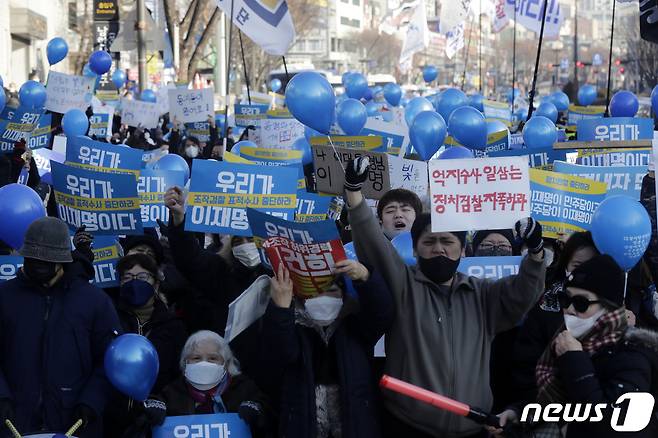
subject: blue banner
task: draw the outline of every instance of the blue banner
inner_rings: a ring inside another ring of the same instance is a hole
[[[298,170],[287,166],[276,167],[198,160],[193,160],[190,190],[187,201],[185,229],[189,231],[196,231],[245,236],[251,236],[246,210],[248,207],[280,217],[292,220],[295,212]]]
[[[143,168],[152,166],[155,162],[161,158],[169,153],[167,150],[163,150],[158,148],[150,151],[146,151],[142,152],[142,160],[141,167]]]
[[[596,150],[579,150],[576,164],[591,166],[610,166],[614,167],[619,166],[643,166],[648,167],[650,157],[652,153],[651,148],[644,148],[640,149],[618,149]]]
[[[534,148],[514,149],[505,151],[493,152],[486,154],[490,157],[504,157],[521,156],[528,155],[529,164],[531,168],[537,167],[544,168],[551,166],[555,160],[566,161],[567,153],[575,152],[572,150],[554,150],[551,146],[543,148]]]
[[[185,126],[186,133],[188,137],[196,137],[200,142],[207,143],[210,141],[210,125],[206,120],[201,122],[196,122],[186,123]]]
[[[577,130],[577,126],[579,121],[589,119],[596,119],[604,117],[605,111],[605,106],[582,106],[570,105],[568,111],[568,118],[567,125],[570,130]]]
[[[11,118],[6,121],[0,121],[0,153],[12,153],[15,143],[22,139],[29,139],[29,133],[35,129],[44,110],[30,110],[20,107],[11,114]]]
[[[370,136],[380,136],[381,138],[386,152],[397,155],[402,147],[406,147],[405,140],[406,137],[404,129],[390,123],[386,123],[368,120],[365,127],[361,130],[359,135]],[[371,128],[368,127],[369,124]]]
[[[87,232],[100,235],[138,235],[143,233],[140,211],[140,207],[135,178],[131,175],[109,173],[85,170],[51,161],[53,184],[58,210],[59,217],[67,223],[71,229],[76,229],[85,224]]]
[[[131,174],[137,177],[142,164],[142,159],[143,151],[123,146],[119,146],[107,143],[91,140],[91,139],[79,136],[80,137],[69,137],[67,142],[66,157],[66,164],[72,166],[93,171],[112,173]]]
[[[116,237],[108,236],[99,236],[94,238],[92,250],[94,254],[94,258],[93,265],[95,273],[95,277],[92,283],[100,288],[106,288],[118,286],[119,282],[116,271],[116,266],[121,256],[120,249],[120,245]]]
[[[111,130],[111,114],[107,113],[101,113],[99,114],[94,114],[89,117],[89,121],[90,125],[88,134],[89,138],[94,136],[98,139],[102,139],[110,137],[112,135]]]
[[[522,133],[517,133],[515,134],[510,134],[510,141],[509,145],[510,149],[522,148],[526,146],[525,145]]]
[[[297,194],[297,205],[295,217],[295,221],[300,223],[309,222],[316,222],[326,220],[328,217],[328,212],[334,197],[330,196],[324,196],[317,194],[308,192],[304,190],[300,190]]]
[[[35,150],[48,147],[50,143],[51,134],[52,130],[51,124],[52,118],[52,114],[45,114],[40,117],[38,124],[35,129],[29,134],[28,145],[29,149]]]
[[[37,169],[43,183],[52,185],[51,164],[50,166],[51,160],[59,163],[63,163],[65,159],[63,155],[46,148],[44,148],[33,151],[33,158],[37,166]]]
[[[251,438],[251,433],[247,424],[236,414],[218,414],[196,415],[166,417],[164,423],[160,426],[153,427],[152,438]]]
[[[14,112],[18,109],[15,107],[11,107],[13,106],[6,105],[2,111],[0,111],[0,120],[8,121],[12,119]]]
[[[234,111],[235,125],[239,127],[246,127],[252,125],[258,125],[258,120],[266,117],[266,114],[269,108],[269,104],[254,104],[250,105],[234,104]]]
[[[0,256],[0,282],[7,281],[12,279],[16,277],[18,271],[23,264],[23,257],[19,256],[4,256]]]
[[[174,186],[183,187],[184,183],[185,173],[181,171],[142,169],[137,184],[137,189],[140,198],[141,216],[143,227],[156,227],[158,219],[167,224],[169,220],[169,211],[164,204],[164,195],[167,189]]]
[[[609,118],[585,119],[577,121],[577,137],[579,141],[620,141],[643,140],[652,140],[654,123],[652,119],[646,118],[614,117]]]
[[[499,279],[508,276],[518,274],[520,264],[523,256],[501,256],[499,257],[466,257],[461,259],[458,267],[458,271],[467,275],[479,278]]]
[[[298,172],[298,190],[305,188],[305,177],[302,162],[303,151],[268,148],[248,147],[241,147],[240,152],[241,157],[254,163],[267,166],[294,166]]]
[[[607,196],[624,195],[631,197],[639,201],[643,178],[647,173],[647,168],[642,166],[638,167],[614,166],[616,167],[585,166],[557,161],[554,165],[554,171],[566,174],[579,176],[583,178],[605,183],[607,187]]]

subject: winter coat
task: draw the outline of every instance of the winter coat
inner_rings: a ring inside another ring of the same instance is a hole
[[[381,436],[377,415],[377,389],[372,377],[371,362],[374,345],[392,323],[394,315],[393,299],[382,278],[377,273],[373,273],[366,283],[354,282],[359,298],[358,310],[353,312],[348,310],[353,302],[346,300],[327,347],[332,353],[328,355],[336,361],[340,401],[342,438],[375,438]],[[314,328],[296,323],[295,308],[281,308],[270,302],[264,316],[261,334],[261,367],[269,376],[269,381],[279,385],[275,390],[278,394],[280,414],[279,436],[287,438],[314,438],[316,434],[316,381],[314,370],[313,344],[323,342]]]
[[[102,437],[102,414],[112,388],[105,375],[103,364],[105,352],[114,335],[121,333],[120,322],[110,298],[101,290],[91,285],[81,276],[67,271],[62,279],[49,290],[35,284],[20,271],[17,277],[0,285],[0,398],[9,398],[14,402],[16,427],[23,433],[45,430],[64,432],[74,424],[73,411],[78,404],[83,404],[93,409],[97,419],[76,435],[80,437]],[[6,428],[1,428],[0,436],[8,436]]]

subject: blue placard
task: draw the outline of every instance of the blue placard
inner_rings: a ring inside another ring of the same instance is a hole
[[[295,212],[298,170],[287,166],[275,167],[200,160],[193,160],[190,190],[187,201],[185,229],[189,231],[195,231],[246,236],[251,236],[246,210],[248,207],[292,221]]]
[[[22,139],[29,139],[29,134],[38,126],[39,120],[44,110],[32,110],[19,107],[11,115],[9,120],[0,122],[0,153],[12,153],[14,144]]]
[[[254,104],[250,105],[236,104],[234,106],[234,111],[235,125],[239,127],[245,127],[257,124],[259,119],[264,117],[269,109],[269,104]]]
[[[517,133],[513,134],[510,134],[510,140],[509,145],[510,149],[514,149],[521,148],[525,147],[525,145],[522,133]]]
[[[12,279],[16,277],[18,271],[23,264],[23,257],[19,256],[0,256],[0,282],[7,281]]]
[[[117,264],[120,258],[120,245],[116,237],[110,236],[99,236],[94,238],[92,250],[94,257],[93,265],[95,273],[95,278],[90,282],[100,288],[105,288],[114,287],[119,285],[119,280],[117,276],[116,269]]]
[[[51,165],[50,164],[51,160],[60,163],[64,163],[64,156],[47,148],[44,148],[33,151],[33,158],[37,166],[37,169],[43,183],[52,185]]]
[[[579,141],[621,141],[644,140],[652,140],[654,123],[652,119],[647,118],[613,117],[611,118],[584,119],[577,121],[577,137]]]
[[[499,279],[508,276],[518,274],[519,268],[522,258],[521,256],[499,256],[497,257],[470,257],[462,258],[458,267],[458,271],[467,275],[479,278]]]
[[[88,136],[90,137],[94,136],[98,139],[110,137],[111,133],[107,131],[110,124],[110,118],[112,115],[108,113],[101,113],[99,114],[94,114],[89,117],[90,128],[89,129]]]
[[[71,229],[77,229],[82,225],[86,225],[86,231],[100,235],[131,235],[143,233],[140,211],[140,207],[135,178],[131,175],[100,172],[87,170],[65,165],[51,161],[52,176],[59,217],[67,223]]]
[[[142,169],[137,184],[137,188],[140,198],[141,216],[143,227],[156,227],[158,219],[167,224],[169,220],[169,211],[164,204],[164,195],[167,189],[174,186],[183,187],[184,183],[185,173],[181,171]]]
[[[210,124],[206,121],[202,121],[200,122],[194,122],[186,123],[185,126],[186,133],[188,137],[193,137],[198,138],[199,142],[208,143],[210,140]]]
[[[543,148],[533,148],[515,149],[503,151],[487,153],[489,157],[501,157],[522,156],[527,155],[528,157],[530,167],[546,167],[552,165],[554,161],[560,160],[565,162],[567,154],[575,151],[571,150],[555,150],[550,146]]]
[[[383,130],[373,129],[364,127],[358,135],[365,136],[381,136],[384,150],[389,153],[398,153],[400,149],[404,146],[405,139],[404,135],[397,134]]]
[[[170,438],[174,437],[189,438],[195,437],[202,438],[251,438],[251,433],[247,424],[236,414],[228,413],[230,414],[218,414],[196,415],[179,416],[167,417],[162,425],[154,427],[152,433],[152,438]]]
[[[627,166],[631,167],[636,166],[643,166],[648,167],[649,162],[652,151],[650,148],[642,149],[619,149],[597,150],[580,150],[579,155],[576,160],[576,164],[591,166]]]
[[[330,206],[334,198],[330,196],[322,196],[314,193],[310,193],[305,190],[300,190],[297,194],[297,203],[295,217],[295,222],[317,222],[327,219]]]
[[[52,129],[51,124],[52,118],[52,114],[45,114],[40,117],[36,128],[29,134],[28,141],[28,147],[33,150],[49,147],[51,135]]]
[[[81,137],[69,137],[67,142],[66,157],[65,163],[72,166],[89,170],[111,173],[124,173],[133,174],[136,178],[142,165],[142,157],[143,151],[123,146],[119,146],[108,143],[101,142]]]
[[[18,109],[15,107],[11,107],[13,106],[6,105],[0,113],[0,120],[4,120],[7,121],[12,119],[14,112]]]
[[[642,184],[642,180],[647,173],[647,167],[637,166],[633,167],[619,166],[612,167],[592,166],[585,166],[556,161],[554,164],[554,171],[566,174],[574,175],[593,180],[606,183],[607,189],[607,196],[624,195],[631,197],[639,201]]]

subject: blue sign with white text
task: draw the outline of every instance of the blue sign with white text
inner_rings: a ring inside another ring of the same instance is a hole
[[[23,264],[23,257],[19,256],[0,256],[0,282],[7,281],[12,279],[16,277],[18,271]]]
[[[115,236],[99,236],[94,238],[92,250],[94,254],[94,259],[93,264],[95,276],[91,283],[100,288],[105,288],[114,287],[119,285],[119,279],[117,278],[116,267],[121,255],[119,250],[121,246]]]
[[[461,259],[458,267],[458,271],[467,275],[479,278],[499,279],[508,276],[518,274],[519,268],[522,258],[521,256],[497,256],[495,257],[466,257]]]
[[[167,224],[169,220],[169,212],[164,203],[164,195],[167,189],[174,186],[183,187],[184,183],[185,173],[181,171],[142,169],[137,184],[137,189],[140,199],[141,215],[143,227],[153,227],[157,226],[157,220],[160,220]]]
[[[639,201],[642,184],[642,180],[647,173],[647,168],[640,166],[631,167],[621,166],[610,167],[596,166],[585,166],[557,161],[554,164],[554,171],[566,174],[574,175],[593,180],[606,183],[607,189],[607,196],[624,195],[628,196]]]
[[[577,121],[577,137],[579,141],[622,141],[645,140],[652,140],[654,123],[652,119],[646,118],[616,117],[610,118],[585,119]]]
[[[530,148],[506,150],[506,151],[491,152],[487,154],[490,157],[505,157],[522,156],[527,155],[529,160],[529,167],[544,167],[552,165],[554,161],[560,160],[561,161],[566,161],[567,153],[575,152],[572,150],[554,150],[551,146],[543,148]]]
[[[142,157],[143,151],[129,147],[119,146],[108,143],[101,142],[82,137],[70,137],[67,142],[66,157],[66,164],[76,167],[95,171],[111,173],[127,173],[137,176],[142,164]]]
[[[314,193],[310,193],[305,190],[300,190],[297,194],[297,205],[295,217],[295,222],[316,222],[326,220],[328,216],[329,209],[334,197],[330,196],[324,196]]]
[[[240,418],[238,414],[228,413],[230,414],[218,414],[196,415],[178,416],[166,417],[164,423],[160,426],[153,427],[152,438],[162,438],[183,437],[190,438],[194,437],[201,438],[251,438],[251,433],[247,424]]]

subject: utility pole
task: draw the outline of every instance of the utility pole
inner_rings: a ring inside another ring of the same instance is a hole
[[[137,32],[138,65],[139,81],[139,88],[140,92],[147,88],[146,53],[146,42],[145,29],[146,25],[145,16],[145,9],[144,0],[137,0],[137,21],[135,24],[135,28]]]
[[[578,70],[578,10],[578,0],[575,0],[574,3],[575,7],[574,14],[574,56],[573,61],[574,67],[573,65],[574,71],[574,82],[576,93],[579,87]]]
[[[215,43],[217,48],[217,52],[214,83],[215,83],[215,91],[222,96],[226,96],[226,91],[225,87],[226,83],[226,29],[226,15],[222,12],[216,26],[216,38]]]

